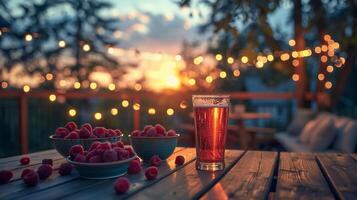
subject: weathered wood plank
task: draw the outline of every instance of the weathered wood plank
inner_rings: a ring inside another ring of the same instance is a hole
[[[332,187],[335,194],[338,198],[343,199],[357,199],[357,162],[348,155],[344,154],[326,154],[324,155],[318,155],[317,158],[321,168],[326,178]]]
[[[278,154],[275,152],[268,152],[248,151],[230,171],[210,190],[200,199],[230,199],[228,198],[237,199],[267,199],[273,176],[274,170],[277,160]]]
[[[277,186],[275,194],[275,199],[334,199],[334,195],[330,190],[328,184],[325,179],[317,163],[314,155],[310,153],[280,153],[280,159],[278,175]]]
[[[132,199],[190,199],[195,197],[199,193],[203,193],[213,186],[230,169],[239,159],[243,155],[243,151],[226,150],[226,167],[223,171],[210,172],[200,171],[196,170],[195,162],[190,163],[185,167],[172,174],[154,185],[141,191],[130,197]]]
[[[6,199],[10,199],[14,198],[21,199],[61,199],[67,196],[70,197],[76,193],[80,192],[78,196],[81,197],[88,196],[88,198],[98,198],[99,193],[102,196],[108,189],[108,195],[112,194],[113,196],[117,198],[114,192],[113,188],[113,184],[116,179],[100,180],[93,180],[83,179],[79,177],[76,172],[75,175],[70,176],[67,180],[56,179],[52,180],[51,185],[48,187],[45,186],[41,188],[37,189],[33,191],[24,190],[6,197]],[[177,147],[173,155],[168,159],[170,164],[170,171],[174,166],[174,160],[176,155],[184,150],[184,148]],[[92,196],[88,194],[95,191],[98,192],[98,196]],[[130,175],[130,180],[134,176],[142,177],[144,175],[140,174],[141,175]],[[138,184],[131,185],[133,190],[137,187]],[[102,195],[102,190],[104,191]]]

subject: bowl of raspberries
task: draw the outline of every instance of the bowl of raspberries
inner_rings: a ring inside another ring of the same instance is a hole
[[[131,147],[125,145],[120,141],[112,143],[108,142],[102,142],[96,141],[91,144],[90,148],[86,150],[82,145],[78,144],[71,147],[69,152],[69,156],[67,157],[67,161],[75,167],[82,178],[93,179],[105,179],[117,177],[126,174],[131,160],[138,159],[135,153]]]
[[[83,145],[84,149],[89,149],[92,143],[96,141],[104,142],[108,141],[109,142],[113,142],[120,141],[123,134],[119,129],[109,129],[102,127],[93,127],[88,123],[83,124],[80,128],[75,122],[69,122],[63,127],[58,127],[55,132],[55,134],[49,137],[52,143],[55,148],[62,156],[66,157],[69,155],[69,151],[71,147],[77,144]]]
[[[162,159],[165,160],[173,153],[175,149],[177,144],[177,140],[179,136],[175,131],[171,129],[167,131],[162,125],[158,124],[154,125],[146,125],[143,130],[134,130],[129,137],[130,142],[137,155],[146,162],[148,162],[152,156],[157,155]]]

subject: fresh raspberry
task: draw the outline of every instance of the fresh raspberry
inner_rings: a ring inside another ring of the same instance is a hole
[[[93,134],[97,136],[99,138],[104,138],[106,135],[107,131],[108,130],[103,127],[97,127],[93,130]]]
[[[89,162],[89,159],[94,156],[98,155],[99,154],[95,151],[97,150],[92,150],[91,152],[90,150],[86,156],[86,161]]]
[[[115,181],[114,188],[117,194],[121,194],[124,193],[129,190],[130,184],[130,183],[128,179],[124,177],[121,177],[119,178]]]
[[[156,134],[156,128],[154,127],[152,127],[148,129],[146,133],[147,135],[147,136],[151,137],[156,136],[157,132]]]
[[[132,147],[125,147],[124,149],[128,151],[129,155],[129,157],[131,157],[135,155],[134,151]]]
[[[161,160],[159,156],[157,155],[155,155],[151,157],[150,160],[150,165],[153,166],[158,166],[156,167],[160,166],[161,162]]]
[[[89,159],[89,163],[102,163],[103,161],[101,156],[97,155],[94,156]]]
[[[8,182],[12,179],[13,175],[13,173],[11,171],[7,170],[1,170],[0,173],[0,183],[3,184],[7,183]]]
[[[117,152],[118,160],[125,160],[129,158],[130,156],[128,151],[124,149],[116,147],[115,150]]]
[[[179,166],[179,165],[183,165],[185,162],[185,158],[183,156],[179,155],[177,156],[176,156],[175,160],[175,164]]]
[[[112,149],[110,150],[108,150],[104,151],[103,155],[102,156],[103,161],[106,162],[113,162],[118,160],[118,156],[116,151]]]
[[[78,154],[83,154],[84,152],[83,146],[81,145],[75,145],[71,147],[69,154],[70,154],[71,158],[75,158],[77,155]]]
[[[117,136],[122,136],[123,134],[121,130],[117,129],[115,129],[114,132],[115,132]]]
[[[101,143],[102,142],[96,141],[92,143],[89,149],[89,151],[95,150]]]
[[[86,156],[85,155],[77,154],[74,160],[76,162],[86,162]]]
[[[131,134],[131,136],[136,137],[140,136],[141,134],[140,135],[141,131],[139,130],[134,130]]]
[[[158,168],[154,166],[150,166],[152,167],[148,167],[145,171],[145,176],[147,179],[148,180],[152,180],[156,179],[156,178],[158,174]]]
[[[84,124],[80,127],[85,128],[88,130],[89,130],[90,134],[91,133],[93,129],[91,125],[88,123],[86,123]]]
[[[166,131],[166,130],[161,124],[157,124],[155,125],[156,133],[163,136],[164,136]]]
[[[39,177],[37,173],[34,171],[30,171],[32,172],[28,172],[25,176],[24,174],[23,181],[26,185],[30,187],[35,186],[37,185],[39,181]]]
[[[91,135],[90,133],[89,139],[93,139],[98,138],[97,136],[92,133]]]
[[[20,163],[22,165],[26,165],[30,163],[30,158],[26,156],[22,157],[21,156]]]
[[[125,145],[124,144],[122,141],[118,141],[114,143],[111,144],[113,145],[114,144],[115,147],[124,148]]]
[[[23,170],[21,174],[21,178],[25,178],[23,177],[30,172],[35,171],[32,169],[27,168]]]
[[[135,174],[140,173],[142,169],[141,170],[141,165],[139,161],[137,160],[132,160],[129,164],[128,170],[128,174]]]
[[[84,151],[83,154],[85,156],[90,152],[88,151]]]
[[[103,142],[105,143],[100,143],[96,149],[96,152],[100,155],[102,155],[103,154],[105,150],[110,150],[111,148],[111,143],[109,142]]]
[[[132,160],[135,160],[139,162],[140,164],[141,161],[139,157],[136,157]]]
[[[115,131],[112,129],[107,129],[106,135],[104,136],[108,137],[112,137],[117,135]]]
[[[51,176],[53,170],[51,166],[51,165],[46,164],[42,164],[38,169],[37,172],[39,176],[40,179],[43,180],[47,179],[50,175]]]
[[[78,133],[76,131],[72,131],[64,138],[67,139],[79,139],[80,138]]]
[[[68,163],[62,163],[59,168],[59,174],[62,176],[70,175],[73,169],[72,165]]]
[[[167,136],[176,136],[176,132],[174,130],[170,129],[167,133]]]
[[[82,127],[79,132],[79,137],[85,139],[89,138],[91,134],[91,133],[87,128],[83,127]]]
[[[69,132],[68,131],[67,129],[63,127],[58,127],[60,128],[57,128],[55,132],[55,136],[58,138],[63,138],[67,136]]]
[[[68,122],[65,126],[65,127],[69,132],[73,131],[77,129],[77,124],[75,122],[71,121],[72,122]]]
[[[143,130],[144,133],[147,133],[148,130],[154,126],[151,125],[146,125]]]
[[[43,159],[42,162],[42,164],[48,164],[52,166],[53,166],[53,160],[51,159]]]

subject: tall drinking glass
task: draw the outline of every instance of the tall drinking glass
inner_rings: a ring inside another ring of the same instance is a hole
[[[228,95],[193,95],[192,97],[194,112],[195,129],[196,147],[196,153],[197,157],[196,164],[196,168],[200,170],[213,171],[220,170],[224,170],[224,162],[225,144],[228,118],[229,114],[229,108],[230,100]]]

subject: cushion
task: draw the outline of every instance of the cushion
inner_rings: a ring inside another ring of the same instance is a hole
[[[310,141],[312,131],[316,125],[317,121],[315,120],[310,120],[304,127],[299,137],[300,142],[304,144],[308,144]]]
[[[333,143],[336,133],[334,118],[335,117],[329,116],[327,116],[322,119],[318,121],[317,121],[316,125],[313,129],[310,136],[310,140],[308,144],[310,149],[313,151],[321,151],[325,150]]]
[[[298,136],[292,136],[284,132],[283,133],[279,133],[275,134],[275,138],[287,151],[298,152],[309,152],[311,151],[308,146],[301,143]]]
[[[357,143],[357,121],[348,120],[350,121],[343,127],[338,131],[338,136],[336,139],[336,141],[334,147],[335,148],[340,151],[346,153],[351,153],[355,152]]]
[[[308,109],[298,109],[295,115],[294,116],[292,121],[287,129],[287,132],[291,135],[299,135],[308,121],[309,121],[315,117],[315,113],[312,110]]]

